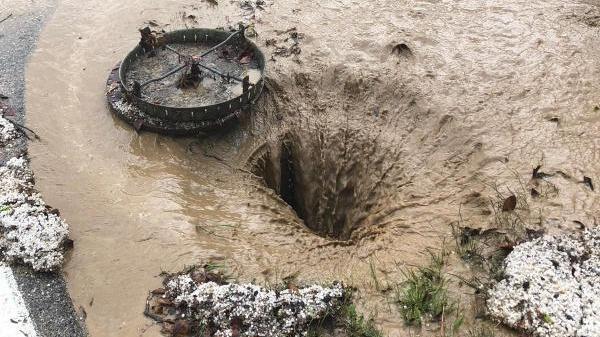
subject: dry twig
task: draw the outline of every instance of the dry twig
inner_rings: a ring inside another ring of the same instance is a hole
[[[4,22],[5,21],[11,17],[12,17],[13,13],[10,13],[8,16],[1,20],[0,19],[0,23]]]

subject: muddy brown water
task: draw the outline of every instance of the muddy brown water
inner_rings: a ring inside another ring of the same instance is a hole
[[[376,291],[372,270],[381,284],[401,280],[400,267],[426,263],[426,247],[439,248],[460,210],[464,219],[484,227],[493,225],[487,201],[495,185],[505,192],[526,189],[532,168],[541,163],[555,192],[529,202],[532,218],[551,232],[575,229],[574,220],[593,225],[599,198],[581,182],[584,176],[600,182],[600,107],[598,81],[600,69],[600,34],[597,3],[559,0],[443,1],[279,1],[258,14],[256,41],[270,59],[275,50],[272,41],[284,46],[288,28],[296,27],[301,35],[299,56],[273,57],[267,64],[268,90],[253,117],[241,119],[240,126],[221,134],[191,139],[176,139],[135,131],[108,113],[103,87],[110,69],[137,43],[138,29],[151,19],[167,30],[187,27],[217,27],[236,23],[243,15],[236,3],[220,2],[218,6],[196,1],[148,0],[62,0],[45,28],[27,70],[27,122],[43,139],[29,145],[38,188],[69,222],[75,247],[64,269],[75,305],[85,308],[90,336],[160,336],[156,327],[141,315],[147,291],[160,283],[158,273],[209,260],[222,262],[242,280],[270,283],[292,273],[307,281],[342,280],[359,288],[359,304],[391,336],[413,336],[387,298]],[[467,271],[454,257],[450,268],[455,274]],[[423,334],[439,335],[424,326]],[[284,200],[293,205],[305,224]],[[464,298],[464,287],[455,293]]]

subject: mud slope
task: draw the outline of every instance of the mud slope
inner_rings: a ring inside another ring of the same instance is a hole
[[[584,175],[598,182],[599,105],[596,81],[600,76],[599,28],[594,18],[600,13],[595,4],[572,1],[357,1],[278,1],[256,14],[256,42],[268,55],[268,89],[251,118],[243,118],[237,128],[221,134],[191,139],[172,139],[146,133],[138,134],[109,114],[104,101],[104,82],[109,71],[137,41],[136,29],[151,19],[167,30],[188,26],[223,27],[248,18],[236,2],[221,1],[218,6],[190,1],[63,0],[43,33],[27,73],[29,124],[44,140],[30,147],[39,189],[70,223],[77,246],[65,269],[73,299],[86,309],[90,336],[159,335],[140,314],[147,291],[158,284],[157,273],[208,259],[222,260],[241,279],[272,282],[294,272],[303,280],[340,279],[359,288],[362,308],[376,315],[378,324],[391,336],[409,336],[396,311],[374,290],[371,265],[381,280],[399,280],[399,266],[423,264],[425,247],[437,247],[450,232],[449,223],[456,220],[461,203],[463,217],[484,227],[492,222],[487,198],[493,194],[492,184],[514,191],[530,178],[532,168],[541,163],[556,193],[531,201],[533,220],[553,232],[571,229],[573,219],[592,225],[597,195],[581,182]],[[285,49],[296,39],[299,43],[288,57]]]

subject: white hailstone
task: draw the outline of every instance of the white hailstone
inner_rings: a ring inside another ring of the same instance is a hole
[[[123,99],[117,100],[119,101],[114,102],[115,107],[120,111],[127,112],[131,111],[133,108],[133,106],[122,98]]]
[[[17,137],[17,132],[13,124],[6,119],[4,117],[0,116],[0,145],[4,145],[6,144],[11,140]]]

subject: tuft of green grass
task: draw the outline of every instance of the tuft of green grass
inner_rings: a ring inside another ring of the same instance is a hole
[[[341,328],[345,337],[384,337],[383,333],[377,329],[372,318],[367,318],[358,312],[352,301],[352,294],[350,291],[345,299],[344,303],[338,308],[326,314],[326,316],[317,321],[311,322],[311,326],[307,332],[307,337],[330,337],[339,335],[335,331],[336,327]]]
[[[227,270],[227,266],[224,264],[220,264],[212,262],[208,262],[204,265],[204,269],[208,272],[213,272],[221,270]]]
[[[345,305],[342,309],[342,314],[345,320],[343,321],[345,328],[348,337],[383,337],[383,334],[375,327],[372,319],[365,318],[362,314],[358,313],[354,304],[349,304]]]
[[[451,328],[450,331],[450,335],[451,337],[459,335],[458,334],[458,332],[464,323],[464,315],[461,311],[460,313],[457,313],[457,315],[453,321],[452,322]]]
[[[470,228],[461,227],[463,220],[459,209],[460,222],[456,223],[456,222],[450,224],[452,231],[452,236],[454,237],[456,246],[456,252],[463,261],[472,263],[474,265],[479,266],[483,265],[485,261],[484,252],[485,242],[483,242],[478,238],[480,231],[475,230],[475,231]]]
[[[486,326],[481,326],[469,330],[466,336],[469,337],[495,337],[495,332],[490,328]]]
[[[443,248],[440,253],[437,254],[430,252],[430,265],[428,266],[402,271],[406,279],[401,288],[397,290],[396,299],[401,314],[406,323],[410,325],[421,325],[424,319],[439,320],[443,314],[447,314],[451,312],[455,309],[455,303],[449,299],[447,281],[443,273],[443,267],[445,263],[446,256],[446,252]]]
[[[377,291],[381,291],[381,288],[380,283],[377,277],[374,264],[372,259],[371,259],[369,264],[371,276],[374,281],[374,284]]]
[[[550,325],[553,324],[553,321],[550,315],[546,314],[543,314],[543,320],[545,323]]]

